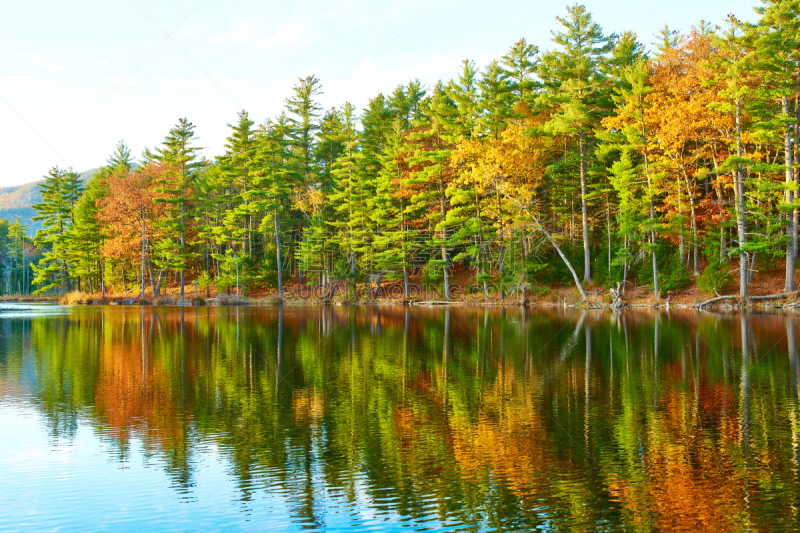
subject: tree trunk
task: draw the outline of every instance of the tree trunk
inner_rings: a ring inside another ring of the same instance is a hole
[[[797,230],[796,225],[797,210],[796,208],[787,214],[788,223],[786,232],[789,237],[786,248],[785,283],[784,289],[786,292],[795,290],[794,276],[796,251],[796,234]],[[785,173],[786,187],[785,200],[787,204],[791,205],[794,201],[794,192],[790,187],[793,183],[794,178],[793,173],[793,164],[792,143],[789,126],[784,130],[784,142],[785,162],[786,168]],[[782,111],[788,117],[789,111],[788,97],[784,96],[782,100]]]
[[[409,298],[409,280],[408,267],[404,265],[403,269],[404,287],[404,296],[407,301]]]
[[[721,221],[719,226],[720,232],[720,263],[728,263],[728,257],[726,251],[726,230],[723,222]],[[718,182],[715,188],[718,201],[722,204],[724,199],[722,189],[722,185]],[[717,160],[715,156],[713,160],[714,167],[714,171],[717,181],[719,180],[719,173]]]
[[[485,266],[486,264],[484,245],[483,229],[479,198],[476,193],[476,213],[479,225],[478,240],[479,238],[479,251],[478,260],[480,263],[479,273],[483,276],[487,275]],[[488,283],[485,277],[482,282],[484,295],[488,300],[489,293],[488,290]]]
[[[184,298],[185,270],[185,264],[186,260],[185,251],[185,222],[184,218],[185,214],[184,189],[182,185],[181,190],[181,257],[180,280],[180,299],[183,300]],[[142,298],[144,298],[144,294],[143,292]],[[184,177],[185,175],[185,169],[184,171]]]
[[[446,228],[443,226],[441,231],[442,245],[441,250],[443,265],[444,300],[450,300],[449,272],[448,271],[448,257],[446,244],[447,236]],[[439,181],[440,195],[440,205],[442,220],[443,223],[446,218],[446,211],[444,187],[441,176]]]
[[[606,195],[607,211],[607,230],[608,252],[608,277],[609,283],[611,280],[612,251],[612,245],[611,222],[611,210],[608,195]]]
[[[686,262],[685,259],[685,241],[683,227],[683,214],[682,189],[679,177],[676,181],[676,183],[678,190],[678,217],[679,225],[678,229],[679,241],[679,254],[682,267],[685,267]]]
[[[504,227],[501,208],[500,194],[498,190],[496,194],[500,235],[499,267],[498,270],[499,275],[500,297],[501,301],[505,299],[504,284],[503,285],[504,263]]]
[[[736,173],[736,181],[735,188],[738,194],[736,200],[737,229],[739,242],[740,297],[743,305],[746,305],[748,290],[748,264],[746,252],[744,248],[746,243],[746,227],[745,210],[746,204],[744,184],[744,170],[741,164],[737,164]],[[742,158],[743,152],[743,148],[741,132],[741,103],[739,98],[737,97],[735,104],[736,137],[737,151],[737,156]]]
[[[583,133],[580,134],[580,170],[581,192],[582,225],[583,233],[584,261],[584,283],[589,283],[591,278],[591,263],[589,237],[588,206],[587,199],[588,195],[587,174],[586,145]]]
[[[159,289],[155,284],[154,279],[152,263],[152,259],[148,256],[148,271],[154,296],[156,297],[160,296]]]
[[[628,264],[627,254],[623,266],[623,278],[622,283],[621,294],[625,294],[626,284],[627,282]],[[628,244],[628,238],[626,233],[625,238],[625,247],[627,250]],[[657,284],[657,270],[654,273],[654,280]]]
[[[698,230],[695,205],[692,188],[688,174],[684,167],[683,170],[687,191],[687,195],[689,200],[691,221],[691,225],[693,244],[693,276],[699,276],[699,245]]]
[[[141,270],[141,293],[142,303],[144,302],[145,288],[146,287],[145,282],[146,253],[146,216],[144,210],[142,210],[142,247]]]
[[[654,206],[651,178],[649,171],[649,150],[647,144],[648,140],[645,127],[644,118],[643,97],[640,96],[639,100],[641,112],[641,121],[640,121],[642,137],[644,144],[644,155],[645,175],[647,183],[647,190],[649,205],[649,211],[650,233],[652,252],[652,271],[654,283],[654,288],[655,298],[658,300],[660,298],[657,261],[655,223]],[[626,290],[623,282],[622,292]],[[627,261],[625,266],[627,275]]]
[[[282,270],[281,243],[280,228],[279,215],[276,209],[274,217],[275,230],[276,234],[276,240],[277,278],[279,298],[281,304],[283,301],[283,293]]]
[[[523,210],[527,213],[554,248],[572,274],[575,285],[584,301],[586,301],[587,297],[579,278],[569,259],[567,258],[550,233],[546,230],[540,220],[526,207],[520,202],[512,197],[506,196],[513,201]]]

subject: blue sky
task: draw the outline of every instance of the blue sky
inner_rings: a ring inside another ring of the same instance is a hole
[[[480,66],[502,55],[521,36],[543,49],[552,48],[550,31],[556,27],[555,17],[564,14],[567,2],[450,0],[362,1],[323,2],[319,1],[265,2],[238,0],[87,0],[53,1],[32,0],[4,5],[0,35],[0,187],[38,180],[55,164],[81,171],[103,164],[119,140],[125,140],[137,156],[145,146],[156,146],[175,122],[185,116],[194,123],[205,155],[210,158],[220,153],[237,112],[246,108],[257,124],[278,114],[298,77],[314,73],[321,80],[324,93],[319,100],[326,108],[349,101],[360,108],[371,97],[417,77],[427,86],[456,75],[462,59],[474,59]],[[753,21],[755,0],[644,0],[636,1],[586,0],[585,4],[607,33],[634,30],[644,44],[653,41],[653,34],[665,25],[685,32],[702,19],[721,25],[728,12]]]

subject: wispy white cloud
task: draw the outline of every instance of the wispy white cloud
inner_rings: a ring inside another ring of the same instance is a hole
[[[49,55],[38,52],[17,52],[17,55],[29,60],[33,64],[41,68],[53,71],[64,71],[68,70],[67,67],[59,63],[51,61],[51,59]]]
[[[37,52],[17,52],[17,55],[25,58],[35,62],[42,61],[49,59],[47,55]]]
[[[240,19],[231,24],[227,30],[213,35],[208,39],[209,43],[215,46],[234,47],[246,46],[251,53],[260,53],[265,51],[279,49],[290,45],[294,47],[306,47],[316,42],[319,32],[315,31],[313,25],[307,20],[303,18],[297,18],[281,24],[276,27],[268,25],[256,27],[252,21],[247,19]]]
[[[150,76],[150,80],[154,83],[158,85],[169,85],[176,86],[197,83],[195,79],[190,78],[186,76],[172,77]]]
[[[6,78],[8,82],[12,83],[12,84],[28,88],[48,88],[51,86],[36,78],[25,76],[16,75]]]
[[[250,39],[251,34],[253,29],[253,25],[251,21],[244,19],[240,19],[232,24],[226,31],[212,35],[209,40],[212,44],[221,46],[234,47],[247,43]]]
[[[69,69],[65,66],[57,63],[47,62],[36,62],[37,66],[56,72],[61,72],[66,71]]]
[[[198,33],[196,29],[192,27],[179,27],[170,37],[176,41],[183,41],[195,36]]]
[[[132,78],[127,78],[116,76],[118,77],[103,77],[102,80],[107,83],[119,85],[123,84],[128,85],[148,85],[148,83],[143,81]]]
[[[307,46],[316,40],[316,34],[311,26],[306,22],[301,20],[297,20],[290,23],[283,24],[274,31],[267,30],[265,35],[258,40],[257,46],[262,50],[269,50],[281,48],[289,45],[298,46],[303,45]]]

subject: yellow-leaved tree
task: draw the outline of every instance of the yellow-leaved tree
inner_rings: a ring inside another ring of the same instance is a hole
[[[544,122],[545,116],[527,116],[510,122],[498,139],[473,139],[461,141],[453,152],[450,162],[460,170],[455,184],[474,187],[479,195],[497,193],[517,205],[534,229],[540,231],[554,248],[570,272],[582,299],[586,301],[586,293],[573,266],[558,244],[556,237],[549,231],[548,211],[543,192],[547,183],[546,168],[550,161],[550,153],[554,140],[550,137],[531,133]]]

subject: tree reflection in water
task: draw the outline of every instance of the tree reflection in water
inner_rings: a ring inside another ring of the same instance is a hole
[[[532,309],[409,309],[405,307],[279,308],[75,308],[66,315],[0,319],[0,400],[28,399],[42,415],[53,443],[72,442],[80,426],[91,427],[94,437],[113,445],[115,462],[125,465],[135,444],[169,476],[175,496],[190,504],[207,505],[222,495],[198,488],[205,472],[197,466],[212,450],[237,494],[235,514],[265,513],[264,494],[286,501],[289,520],[299,528],[325,528],[333,520],[357,525],[366,515],[433,529],[445,525],[466,525],[481,529],[633,527],[676,530],[796,529],[800,474],[800,374],[793,317],[671,312],[614,313]]]

